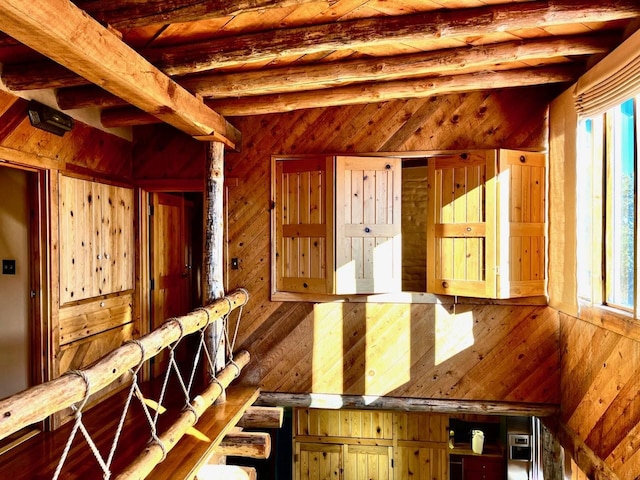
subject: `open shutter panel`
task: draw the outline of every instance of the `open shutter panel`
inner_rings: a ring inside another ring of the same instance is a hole
[[[275,225],[276,291],[316,293],[332,293],[332,270],[333,260],[332,221],[333,217],[332,158],[319,157],[300,160],[279,160],[275,162],[276,174]]]
[[[427,250],[428,292],[439,294],[494,298],[496,283],[495,261],[496,241],[495,234],[496,222],[494,210],[495,200],[495,152],[482,151],[430,158],[428,168],[429,196]]]
[[[401,158],[352,157],[336,156],[336,262],[335,293],[342,294],[400,292],[401,286]]]
[[[498,204],[502,209],[498,219],[498,232],[502,232],[498,240],[498,263],[502,266],[498,282],[498,290],[496,298],[512,298],[525,296],[544,295],[546,287],[545,270],[545,180],[546,154],[508,150],[500,150],[498,166],[500,180],[499,185]]]

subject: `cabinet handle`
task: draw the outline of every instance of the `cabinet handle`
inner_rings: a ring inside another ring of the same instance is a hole
[[[526,157],[523,155],[521,155],[519,159],[521,163],[525,163],[526,161]]]
[[[105,301],[104,303],[103,301],[99,303],[100,307],[104,307],[105,305]]]
[[[109,254],[105,253],[104,257],[105,255],[105,259],[109,259]]]
[[[97,256],[98,261],[99,260],[101,260],[101,256],[99,253]]]
[[[449,286],[448,282],[444,281],[442,283],[442,287],[444,288],[448,288]]]
[[[365,233],[370,233],[371,231],[372,230],[368,227],[365,227],[364,230]]]

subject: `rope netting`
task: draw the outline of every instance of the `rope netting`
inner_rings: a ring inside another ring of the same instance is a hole
[[[221,348],[225,348],[226,364],[234,366],[237,370],[234,378],[240,374],[240,368],[233,359],[233,355],[243,308],[248,298],[246,291],[242,289],[246,296],[244,303],[239,305],[233,332],[230,337],[230,316],[234,306],[228,296],[224,298],[228,304],[228,311],[219,318],[212,319],[208,309],[203,307],[197,308],[194,312],[204,311],[207,319],[206,323],[194,333],[187,334],[181,318],[170,318],[164,323],[176,325],[180,331],[179,338],[167,346],[168,361],[161,377],[162,381],[158,397],[151,402],[142,392],[140,380],[140,372],[144,364],[148,359],[144,343],[139,340],[132,340],[126,343],[138,345],[140,352],[140,360],[136,366],[130,369],[131,383],[107,454],[103,456],[85,424],[83,414],[86,408],[92,389],[90,378],[85,371],[79,370],[68,371],[65,375],[76,376],[83,380],[85,388],[84,396],[80,401],[71,406],[74,416],[72,428],[52,478],[58,480],[75,438],[81,433],[101,469],[104,480],[112,478],[112,465],[128,412],[135,397],[143,410],[149,435],[149,444],[156,444],[162,451],[162,462],[166,457],[168,450],[158,433],[158,422],[160,415],[165,409],[163,405],[167,396],[170,379],[176,379],[184,403],[183,410],[193,413],[193,425],[197,422],[200,416],[193,403],[194,396],[192,392],[196,378],[196,373],[201,366],[205,369],[210,383],[218,384],[222,393],[225,388],[217,378],[215,361]],[[182,372],[176,357],[176,350],[186,336],[197,335],[198,342],[187,372]],[[221,333],[214,342],[208,341],[207,330],[217,321],[221,322]]]

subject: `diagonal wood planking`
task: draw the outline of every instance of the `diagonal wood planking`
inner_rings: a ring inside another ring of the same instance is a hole
[[[407,311],[407,305],[341,304],[320,316],[309,303],[270,302],[270,154],[336,153],[506,147],[519,148],[543,148],[546,143],[546,103],[555,93],[553,89],[536,87],[461,94],[372,104],[322,108],[236,119],[245,134],[242,152],[227,154],[225,177],[238,178],[238,185],[229,191],[229,256],[239,258],[240,269],[228,271],[230,289],[241,285],[252,293],[244,312],[238,344],[252,352],[253,365],[240,380],[249,384],[260,384],[264,390],[308,392],[315,388],[361,394],[366,391],[420,397],[506,400],[559,403],[559,355],[556,314],[545,307],[477,306],[470,308],[474,316],[474,345],[436,366],[435,343],[435,305],[414,305]],[[156,147],[168,141],[162,132],[136,145],[136,177],[151,178],[162,168],[162,154]],[[327,332],[325,323],[338,327],[344,341],[333,346],[342,353],[337,357],[325,352],[314,374],[314,340]],[[179,162],[185,178],[200,174],[193,161]],[[372,364],[371,349],[376,348],[384,362]],[[394,371],[406,374],[401,383],[394,376]],[[337,385],[331,374],[342,376]]]

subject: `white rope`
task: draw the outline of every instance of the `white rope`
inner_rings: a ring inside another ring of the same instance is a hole
[[[186,385],[176,359],[175,350],[184,337],[184,326],[179,318],[171,318],[166,321],[176,323],[180,330],[180,336],[174,343],[167,347],[169,351],[169,361],[164,376],[155,411],[152,416],[139,385],[139,373],[145,361],[146,353],[143,344],[137,340],[126,342],[138,345],[141,353],[140,361],[136,367],[131,369],[132,382],[122,410],[106,461],[102,456],[83,422],[83,411],[88,401],[91,391],[89,378],[85,372],[81,370],[68,371],[65,375],[78,375],[85,383],[85,394],[82,400],[71,407],[74,411],[75,421],[53,476],[53,480],[58,479],[78,431],[82,433],[94,455],[103,472],[103,479],[108,480],[111,476],[110,470],[123,429],[127,414],[130,408],[132,397],[136,396],[140,403],[150,430],[151,437],[150,442],[159,445],[163,453],[162,462],[166,457],[167,451],[157,432],[158,419],[161,412],[166,395],[171,372],[175,372],[185,399],[185,408],[192,412],[197,423],[199,416],[190,399],[196,371],[201,357],[208,363],[211,383],[217,383],[224,392],[224,387],[216,377],[214,360],[217,356],[222,342],[226,341],[230,362],[237,369],[236,378],[240,373],[240,367],[233,361],[233,353],[242,315],[242,307],[247,303],[248,295],[247,290],[242,289],[246,295],[245,302],[240,306],[232,341],[229,343],[229,316],[233,307],[229,297],[224,297],[229,306],[228,312],[221,317],[223,330],[223,334],[218,337],[211,353],[205,334],[210,322],[209,312],[206,308],[201,307],[195,310],[203,310],[207,316],[207,323],[199,330],[200,336],[198,346],[195,353],[188,381]]]

